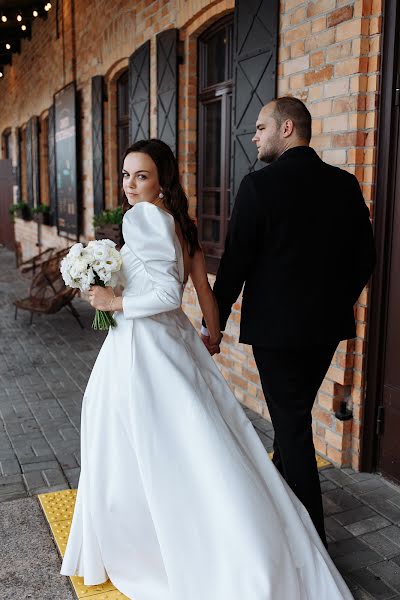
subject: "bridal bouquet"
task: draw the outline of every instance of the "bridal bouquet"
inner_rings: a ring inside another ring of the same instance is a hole
[[[89,290],[91,285],[99,285],[103,287],[107,285],[114,287],[117,283],[118,272],[122,264],[122,260],[119,252],[115,248],[115,243],[107,239],[90,241],[85,248],[82,243],[75,243],[61,262],[60,268],[63,279],[66,285],[72,288],[77,288],[84,292]],[[99,330],[108,330],[109,327],[116,327],[116,322],[109,311],[105,311],[97,310],[92,325],[93,328]]]

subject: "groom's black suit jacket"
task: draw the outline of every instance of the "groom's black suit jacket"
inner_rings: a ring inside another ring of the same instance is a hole
[[[214,288],[220,311],[221,331],[225,329],[232,305],[237,299],[244,284],[241,320],[240,342],[268,348],[282,348],[301,347],[348,339],[355,336],[354,305],[371,274],[375,258],[372,230],[367,209],[356,178],[347,172],[323,162],[311,147],[299,146],[286,151],[274,162],[262,169],[245,176],[239,188],[232,214],[228,233]]]

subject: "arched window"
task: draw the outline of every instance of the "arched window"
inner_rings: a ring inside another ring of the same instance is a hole
[[[119,181],[122,181],[122,158],[125,151],[129,144],[129,98],[128,75],[128,70],[125,70],[117,80],[117,129],[118,151],[118,167]]]
[[[230,215],[230,168],[233,76],[233,55],[232,48],[233,26],[233,16],[223,18],[207,30],[199,39],[199,81],[198,98],[199,102],[198,161],[198,215],[199,235],[205,254],[208,271],[212,273],[216,272],[223,249]]]

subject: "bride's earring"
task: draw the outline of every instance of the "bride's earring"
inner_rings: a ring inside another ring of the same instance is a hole
[[[164,193],[162,192],[160,192],[158,196],[159,199],[163,199],[164,197]]]

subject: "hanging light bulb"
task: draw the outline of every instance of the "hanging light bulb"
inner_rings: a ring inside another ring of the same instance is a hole
[[[35,19],[38,15],[38,11],[37,10],[33,10],[33,17],[35,17]]]
[[[3,76],[3,72],[1,70],[0,72],[0,78],[4,77]]]
[[[26,31],[26,26],[24,23],[21,27],[22,32],[23,31]]]
[[[21,13],[18,13],[17,17],[17,21],[20,22],[22,21],[22,17]]]
[[[1,19],[3,23],[4,21],[4,23],[7,22],[7,16],[3,14],[2,13]]]
[[[46,7],[44,7],[46,11],[49,11],[50,10],[52,6],[50,2],[49,2],[44,6]]]
[[[11,49],[11,45],[8,43],[6,43],[6,49],[9,50]]]

